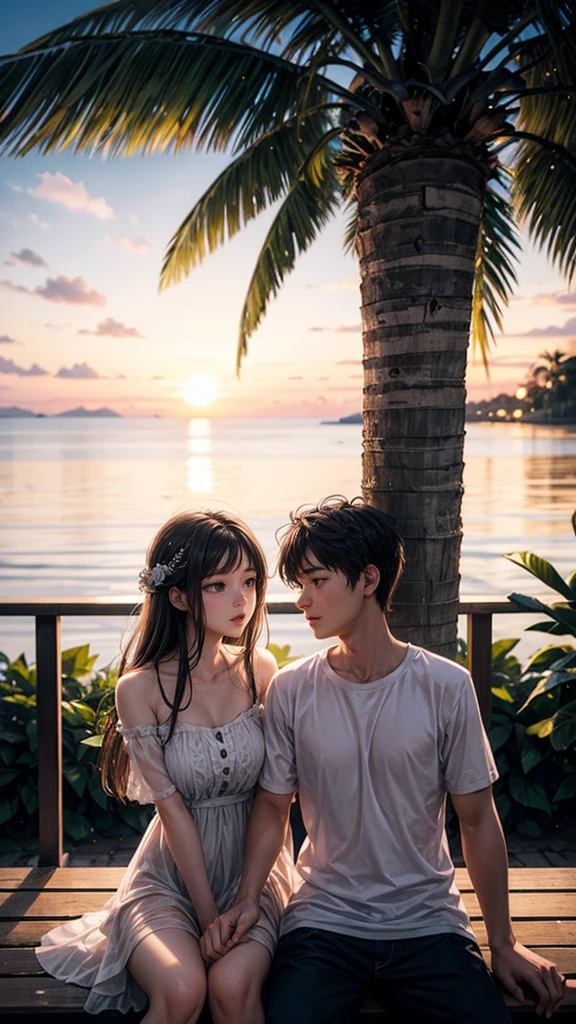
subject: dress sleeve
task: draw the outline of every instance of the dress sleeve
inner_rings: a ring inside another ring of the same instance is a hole
[[[119,726],[118,731],[122,736],[130,758],[130,769],[126,794],[127,798],[143,804],[147,804],[165,799],[177,791],[166,769],[163,746],[156,726],[139,726],[129,729]]]
[[[293,731],[289,715],[283,707],[278,690],[276,675],[268,687],[263,715],[263,723],[266,753],[263,767],[259,781],[260,785],[269,792],[280,795],[288,795],[298,789],[298,780]]]
[[[447,791],[458,795],[465,795],[487,787],[496,781],[498,774],[488,739],[481,718],[476,695],[471,678],[467,673],[464,683],[463,690],[446,725],[441,754],[441,759]]]

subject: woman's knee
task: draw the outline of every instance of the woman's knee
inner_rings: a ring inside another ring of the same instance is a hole
[[[240,964],[233,965],[222,960],[212,966],[208,974],[208,997],[211,1008],[221,1016],[228,1016],[232,1019],[248,1007],[259,1003],[261,996],[261,986],[259,977],[251,976]]]
[[[174,1024],[194,1024],[200,1015],[206,999],[206,980],[198,977],[194,971],[192,977],[187,977],[179,972],[178,976],[167,977],[161,991],[151,995],[151,1005],[163,1010],[166,1020]]]

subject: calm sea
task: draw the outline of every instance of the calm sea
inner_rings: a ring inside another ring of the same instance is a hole
[[[176,511],[186,508],[226,508],[236,510],[255,530],[273,566],[276,547],[274,536],[292,508],[336,492],[352,496],[360,492],[361,427],[352,425],[322,425],[316,420],[212,420],[195,418],[188,421],[152,419],[0,419],[0,596],[12,597],[99,595],[138,596],[135,584],[147,546],[158,526]],[[565,576],[576,565],[576,542],[569,522],[576,505],[576,428],[549,428],[518,424],[469,424],[466,443],[462,594],[506,594],[512,591],[543,592],[537,582],[501,556],[509,550],[533,550],[550,559]],[[118,619],[67,619],[62,626],[65,646],[89,641],[104,663],[116,655],[122,624]],[[271,623],[272,640],[290,644],[296,654],[308,654],[318,647],[300,616],[273,616]],[[33,620],[0,618],[0,648],[11,656],[33,651]],[[496,623],[495,636],[516,635],[530,619],[503,617]],[[283,593],[283,586],[273,578],[268,592]]]

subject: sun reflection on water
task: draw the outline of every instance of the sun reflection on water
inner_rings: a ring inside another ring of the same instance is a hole
[[[189,492],[193,494],[212,494],[214,485],[213,462],[211,455],[212,441],[212,428],[211,421],[207,418],[194,418],[189,421],[187,446],[189,454],[187,460],[187,487]]]

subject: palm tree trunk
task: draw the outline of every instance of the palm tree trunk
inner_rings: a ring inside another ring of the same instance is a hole
[[[462,533],[461,514],[465,404],[465,378],[476,248],[486,177],[483,168],[466,156],[443,155],[433,146],[417,155],[392,160],[384,149],[363,172],[358,184],[359,218],[357,246],[360,262],[364,356],[364,420],[363,491],[365,500],[391,514],[406,545],[407,566],[394,602],[390,623],[395,635],[452,658],[456,647],[460,552]]]

